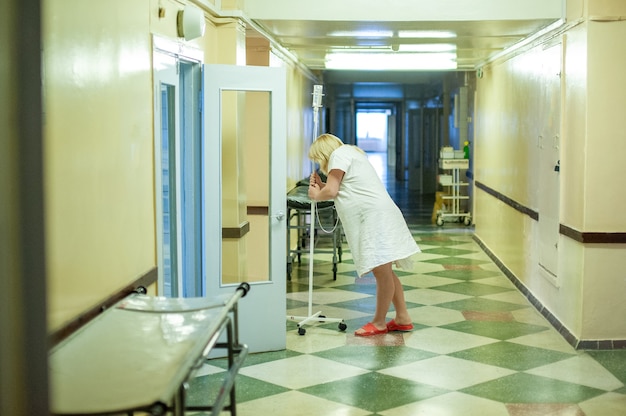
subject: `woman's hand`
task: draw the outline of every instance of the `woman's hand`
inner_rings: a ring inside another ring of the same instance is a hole
[[[312,173],[310,179],[310,183],[308,191],[309,198],[313,200],[332,200],[337,196],[344,174],[342,170],[334,169],[329,172],[326,183],[322,182],[321,179],[317,173]]]
[[[321,189],[320,182],[321,184],[321,179],[317,172],[313,172],[310,176],[310,182],[308,191],[308,195],[312,200],[316,200],[316,198],[318,195]]]
[[[321,187],[322,182],[321,178],[317,172],[315,171],[311,173],[310,178],[310,185],[314,185],[316,184],[320,186]]]

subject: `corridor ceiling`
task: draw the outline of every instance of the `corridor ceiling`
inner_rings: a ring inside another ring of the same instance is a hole
[[[313,73],[324,73],[324,77],[342,80],[370,82],[395,80],[401,82],[408,77],[415,79],[416,71],[327,70],[326,65],[328,54],[334,52],[359,52],[380,51],[395,52],[402,47],[420,47],[414,45],[452,45],[456,50],[457,71],[474,71],[497,56],[530,40],[543,30],[560,23],[563,14],[564,0],[338,0],[318,0],[310,2],[299,0],[244,0],[243,11],[251,23],[249,31],[253,30],[270,39],[271,43],[294,57]],[[400,35],[409,32],[421,31],[405,38]]]

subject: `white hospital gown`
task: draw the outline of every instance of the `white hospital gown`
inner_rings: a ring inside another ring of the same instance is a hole
[[[336,209],[342,224],[359,277],[376,267],[393,261],[400,268],[409,270],[412,266],[411,255],[421,252],[408,228],[400,210],[391,198],[367,157],[355,147],[350,145],[344,145],[332,152],[327,170],[337,169],[345,172],[337,195],[334,200]]]

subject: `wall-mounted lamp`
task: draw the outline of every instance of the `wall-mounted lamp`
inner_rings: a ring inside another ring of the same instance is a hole
[[[177,17],[177,28],[178,36],[183,38],[186,40],[191,40],[203,36],[205,31],[205,23],[204,14],[202,10],[194,6],[186,5],[184,9],[179,11]]]

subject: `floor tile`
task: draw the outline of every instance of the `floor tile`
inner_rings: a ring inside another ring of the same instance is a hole
[[[511,416],[503,403],[455,392],[452,392],[396,408],[380,412],[380,415],[387,416],[414,416],[418,415],[433,416]]]
[[[441,258],[425,260],[424,261],[432,263],[446,265],[444,264],[465,265],[474,265],[478,266],[487,262],[487,260],[480,260],[470,259],[459,257],[445,257]]]
[[[477,270],[446,270],[440,271],[424,272],[427,274],[434,276],[452,278],[459,280],[475,280],[492,277],[500,275],[500,273],[495,271],[491,271],[483,269],[481,264],[481,268]]]
[[[540,332],[514,338],[508,339],[508,342],[516,343],[540,348],[549,349],[572,354],[575,353],[574,348],[563,339],[563,337],[554,330],[548,330]]]
[[[366,416],[371,415],[371,412],[343,404],[335,401],[331,401],[318,397],[296,391],[291,391],[279,394],[268,397],[242,403],[237,406],[237,412],[238,416],[258,416],[262,415],[287,416]]]
[[[421,288],[429,288],[437,286],[442,286],[447,284],[451,284],[458,283],[458,279],[453,279],[433,276],[425,274],[414,274],[400,280],[405,285]]]
[[[462,312],[455,310],[443,308],[436,306],[425,306],[423,307],[413,308],[408,311],[414,323],[418,323],[427,326],[441,326],[465,320]]]
[[[459,358],[483,363],[519,371],[529,370],[538,367],[564,360],[572,357],[572,354],[565,353],[506,342],[498,342],[453,353],[449,355]]]
[[[505,403],[576,403],[587,400],[605,393],[601,390],[549,378],[522,373],[518,373],[464,389],[461,392]]]
[[[408,364],[385,369],[378,371],[381,373],[422,383],[450,390],[457,390],[509,375],[515,372],[508,369],[465,360],[447,356],[439,356]]]
[[[512,313],[517,321],[535,325],[544,326],[547,328],[552,328],[546,319],[535,309],[529,306],[529,307],[513,310]]]
[[[347,346],[315,353],[316,356],[373,371],[399,366],[433,357],[437,354],[407,347],[381,347],[373,348],[369,346],[357,345],[347,345]]]
[[[626,394],[607,393],[582,402],[579,405],[583,411],[585,416],[608,416],[626,415]]]
[[[556,379],[609,391],[615,390],[624,386],[622,382],[616,378],[605,368],[587,354],[583,354],[574,357],[526,371],[527,373]]]
[[[286,319],[298,324],[308,318],[315,316],[322,316],[328,318],[349,320],[371,315],[367,310],[362,311],[357,308],[343,308],[330,304],[312,304],[309,314],[309,304],[295,308],[289,308],[287,311]],[[304,325],[310,325],[320,323],[320,325],[323,321],[314,319]]]
[[[437,254],[447,256],[459,256],[473,253],[474,251],[460,248],[457,244],[452,246],[448,246],[431,248],[427,249],[422,249],[422,252],[428,254]]]
[[[469,298],[461,300],[439,304],[439,306],[458,310],[488,311],[514,311],[516,310],[531,307],[528,305],[523,305],[486,299],[482,298],[481,299],[473,298]]]
[[[504,340],[548,330],[542,326],[534,325],[513,321],[487,321],[467,320],[462,322],[452,323],[441,327],[447,329]],[[502,311],[492,312],[488,311],[482,313],[498,313],[503,314],[508,312]],[[481,311],[476,311],[480,313]]]
[[[187,391],[186,396],[187,403],[192,406],[207,406],[213,403],[216,399],[221,386],[225,378],[225,372],[198,377],[193,379]],[[289,391],[288,388],[271,383],[265,382],[256,378],[239,374],[235,381],[235,391],[237,403],[241,403]]]
[[[304,388],[300,391],[330,400],[367,410],[371,412],[378,412],[442,394],[447,393],[446,390],[374,372],[368,372],[367,374],[324,384]]]
[[[240,374],[292,389],[296,389],[339,380],[366,373],[366,370],[307,354],[289,358],[282,360],[245,367],[240,370]]]
[[[487,298],[485,295],[501,294],[503,292],[512,292],[512,289],[504,288],[476,282],[459,282],[461,283],[450,284],[442,286],[434,287],[431,289],[461,294],[471,296],[481,296]]]
[[[531,404],[507,404],[507,409],[511,416],[585,416],[583,412],[577,404],[559,403],[537,404],[533,403]]]
[[[329,288],[322,288],[313,291],[312,294],[313,302],[316,304],[327,304],[336,303],[341,301],[352,300],[367,298],[368,295],[359,293],[351,292]],[[296,292],[288,294],[286,298],[308,303],[309,292],[305,291],[306,292]]]
[[[405,337],[405,344],[412,347],[441,354],[446,354],[496,342],[498,342],[496,339],[480,336],[439,328],[428,328],[412,332]]]
[[[512,288],[509,290],[491,294],[481,295],[482,298],[499,301],[518,304],[521,305],[528,305],[528,300],[520,293],[516,290]],[[485,283],[482,279],[479,283]]]
[[[465,299],[469,298],[469,296],[461,294],[448,292],[425,288],[427,289],[414,289],[405,291],[405,299],[410,302],[425,305],[433,305]]]
[[[588,354],[610,372],[623,383],[626,384],[626,350],[613,350],[611,351],[589,351]]]
[[[391,332],[374,336],[356,336],[353,334],[349,334],[346,338],[346,346],[357,346],[380,347],[401,347],[405,346],[404,333],[398,332]]]
[[[360,297],[355,299],[337,302],[330,305],[333,307],[356,311],[362,314],[373,315],[375,311],[376,304],[376,300],[374,296],[367,296],[365,297]],[[407,298],[407,307],[411,308],[421,306],[419,303],[415,303],[410,299]]]
[[[513,290],[517,290],[510,280],[501,273],[492,277],[484,278],[480,279],[480,283],[494,286],[498,286],[508,288]],[[489,265],[481,265],[481,270],[489,270],[491,269],[485,266]],[[523,296],[520,292],[520,296],[524,297]]]
[[[346,339],[346,334],[335,330],[315,327],[312,328],[306,325],[303,327],[307,330],[307,334],[303,336],[299,335],[296,330],[291,330],[287,332],[287,345],[290,350],[305,354],[309,354],[329,349],[335,348],[339,346],[345,345]]]
[[[504,311],[504,312],[494,311],[463,311],[462,314],[466,321],[470,321],[493,322],[511,322],[515,320],[511,312]]]

